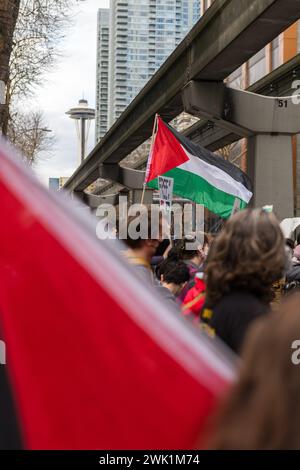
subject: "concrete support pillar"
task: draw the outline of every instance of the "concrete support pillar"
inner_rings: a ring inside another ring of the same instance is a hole
[[[252,202],[253,207],[262,207],[265,205],[273,205],[276,215],[281,219],[294,216],[293,168],[292,137],[288,135],[257,135],[249,138],[248,157],[248,173],[254,184],[254,196]]]

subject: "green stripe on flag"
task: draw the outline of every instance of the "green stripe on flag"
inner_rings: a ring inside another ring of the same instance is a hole
[[[192,173],[176,168],[175,168],[161,176],[169,177],[174,179],[174,188],[173,190],[174,194],[193,201],[204,206],[214,213],[224,218],[230,217],[236,197],[225,192],[213,186],[200,176],[194,173]],[[147,186],[154,189],[158,189],[158,180],[157,178],[147,183]],[[245,202],[241,200],[241,209],[247,206]]]

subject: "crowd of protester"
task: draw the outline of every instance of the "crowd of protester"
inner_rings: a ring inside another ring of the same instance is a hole
[[[125,242],[128,248],[125,255],[141,277],[155,287],[165,299],[170,300],[183,315],[190,316],[199,323],[199,327],[206,326],[205,330],[222,339],[235,353],[239,354],[248,329],[254,320],[267,314],[283,294],[300,285],[300,245],[296,246],[292,240],[285,240],[278,222],[274,214],[258,209],[246,209],[231,217],[217,236],[204,233],[189,234],[178,240],[163,240],[159,237],[145,239],[139,238],[133,240],[129,235]],[[151,232],[151,218],[149,215],[148,225],[149,235]],[[280,291],[278,296],[278,285]]]
[[[214,421],[215,432],[209,438],[208,447],[221,449],[246,448],[271,449],[300,448],[299,435],[296,431],[298,416],[298,394],[300,390],[300,375],[297,368],[291,361],[291,346],[294,340],[300,340],[299,294],[300,282],[300,239],[285,239],[276,216],[262,209],[246,209],[231,217],[217,236],[203,233],[189,235],[180,240],[142,239],[126,241],[128,247],[127,258],[160,293],[177,308],[178,314],[191,317],[196,325],[213,338],[218,337],[235,353],[243,359],[238,380]],[[192,242],[194,249],[186,248]]]

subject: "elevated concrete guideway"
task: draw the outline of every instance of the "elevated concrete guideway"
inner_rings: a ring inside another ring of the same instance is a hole
[[[80,193],[86,204],[93,208],[97,208],[103,201],[108,202],[108,193],[113,194],[115,203],[118,201],[118,192],[114,185],[116,182],[125,186],[123,190],[126,194],[126,186],[131,189],[142,187],[144,173],[141,168],[145,165],[145,160],[143,157],[136,167],[136,171],[128,171],[131,173],[130,178],[123,174],[123,168],[119,165],[114,164],[112,165],[106,164],[100,165],[100,177],[110,181],[102,186],[100,195],[94,196],[86,192]],[[296,92],[292,85],[294,81],[300,78],[300,53],[289,61],[281,65],[272,72],[249,87],[247,91],[268,96],[282,96],[287,97]],[[183,134],[196,143],[202,145],[212,151],[217,150],[240,139],[241,136],[225,129],[221,127],[219,120],[216,124],[211,120],[204,120],[202,119],[184,131]],[[252,179],[254,167],[248,159],[248,169],[249,175]],[[249,140],[249,151],[251,151],[251,143]],[[271,197],[268,194],[268,203]],[[281,183],[278,188],[283,188]],[[283,198],[281,193],[281,200]]]
[[[276,213],[279,218],[294,217],[293,158],[293,150],[291,136],[300,133],[300,96],[299,91],[295,91],[295,95],[282,97],[265,96],[227,87],[223,82],[191,81],[184,89],[182,95],[186,111],[195,116],[208,118],[216,122],[218,126],[242,136],[248,137],[249,151],[248,173],[253,181],[254,191],[252,203],[255,207],[261,207],[272,203],[276,209]]]
[[[300,0],[216,0],[213,4],[192,30],[142,90],[87,158],[69,179],[65,188],[71,191],[82,191],[91,183],[99,177],[99,163],[118,163],[147,139],[151,136],[154,115],[157,111],[166,121],[170,121],[183,111],[183,105],[181,97],[181,91],[190,80],[221,81],[300,17]]]
[[[236,133],[242,137],[249,137],[258,133],[278,133],[290,135],[296,134],[300,132],[300,117],[299,106],[294,104],[299,104],[300,93],[295,96],[274,97],[261,95],[246,91],[234,89],[226,86],[223,82],[217,82],[191,81],[183,92],[183,98],[186,110],[189,114],[210,119],[217,122],[219,126]]]
[[[253,93],[260,94],[267,96],[289,96],[296,91],[291,87],[293,81],[300,78],[300,54],[298,54],[287,62],[283,64],[261,79],[250,86],[247,90]],[[212,151],[215,151],[240,139],[241,136],[216,125],[210,120],[203,119],[184,131],[183,134],[194,142],[207,148]]]

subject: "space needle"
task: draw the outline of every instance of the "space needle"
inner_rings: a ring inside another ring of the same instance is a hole
[[[80,99],[77,107],[72,108],[68,111],[66,113],[71,119],[75,120],[75,124],[77,133],[79,147],[80,161],[81,163],[86,156],[86,150],[88,137],[91,121],[95,119],[95,110],[88,107],[88,101],[84,99]]]

